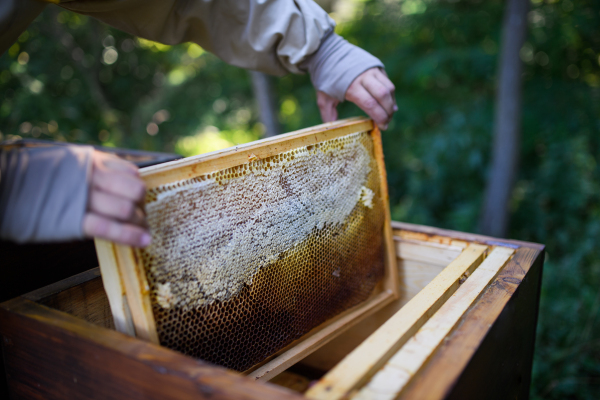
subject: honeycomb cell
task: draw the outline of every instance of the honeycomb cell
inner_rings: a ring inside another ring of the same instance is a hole
[[[262,361],[324,322],[367,299],[384,275],[384,251],[383,236],[384,214],[378,171],[370,135],[362,132],[282,153],[264,160],[254,159],[246,164],[151,189],[146,196],[146,210],[153,241],[141,254],[150,287],[150,293],[159,339],[162,345],[231,369],[243,371]]]

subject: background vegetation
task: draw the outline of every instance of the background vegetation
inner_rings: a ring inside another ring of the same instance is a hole
[[[520,55],[524,63],[523,139],[520,172],[511,203],[511,238],[546,243],[548,251],[544,274],[532,388],[533,399],[598,398],[600,385],[600,122],[600,2],[588,0],[533,0],[529,21],[529,38]],[[4,140],[18,137],[48,139],[171,152],[190,155],[260,138],[261,131],[248,72],[226,65],[193,43],[170,47],[129,36],[93,20],[50,6],[0,59],[0,135]],[[397,88],[398,112],[384,137],[393,219],[466,231],[476,231],[490,158],[493,101],[503,2],[498,0],[403,0],[346,1],[334,1],[333,16],[339,21],[338,33],[381,58]],[[320,123],[313,90],[307,76],[288,76],[275,80],[281,125],[288,131]],[[361,114],[352,104],[341,106],[342,117]]]

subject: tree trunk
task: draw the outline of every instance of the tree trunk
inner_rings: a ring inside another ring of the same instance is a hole
[[[263,73],[255,71],[250,71],[255,99],[259,107],[260,121],[265,126],[265,132],[264,137],[269,137],[277,135],[280,133],[280,127],[278,121],[278,116],[276,104],[271,84],[271,77]]]
[[[525,41],[527,32],[527,15],[529,7],[529,0],[508,0],[505,11],[502,32],[502,45],[499,60],[499,74],[494,121],[494,135],[491,171],[488,178],[480,224],[480,231],[485,234],[497,237],[506,237],[509,223],[509,203],[518,170],[520,147],[521,111],[522,73],[522,64],[519,53]]]

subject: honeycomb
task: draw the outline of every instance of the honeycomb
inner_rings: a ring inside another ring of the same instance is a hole
[[[256,159],[242,165],[150,189],[146,197],[146,211],[153,242],[140,252],[150,287],[150,295],[159,338],[162,345],[231,369],[244,371],[264,360],[320,324],[367,299],[384,275],[383,210],[377,165],[370,135],[362,132],[285,152],[265,159]]]

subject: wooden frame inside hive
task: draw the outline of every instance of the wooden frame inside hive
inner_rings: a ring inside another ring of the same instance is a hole
[[[180,182],[201,182],[201,177],[218,172],[249,165],[257,160],[267,160],[298,149],[310,150],[334,140],[352,135],[365,133],[372,146],[372,155],[378,171],[379,196],[374,200],[379,202],[384,217],[380,234],[384,250],[383,258],[384,268],[383,279],[367,299],[319,325],[303,336],[252,368],[252,376],[259,378],[266,374],[282,370],[321,346],[357,322],[381,308],[398,296],[396,258],[389,215],[387,188],[380,133],[370,120],[353,119],[323,125],[251,143],[220,151],[143,169],[140,174],[147,184],[151,196],[155,189],[169,185],[174,188]],[[96,244],[104,285],[109,299],[117,330],[155,343],[159,343],[149,284],[146,276],[144,255],[138,250],[96,239]],[[372,200],[366,195],[365,204]]]

